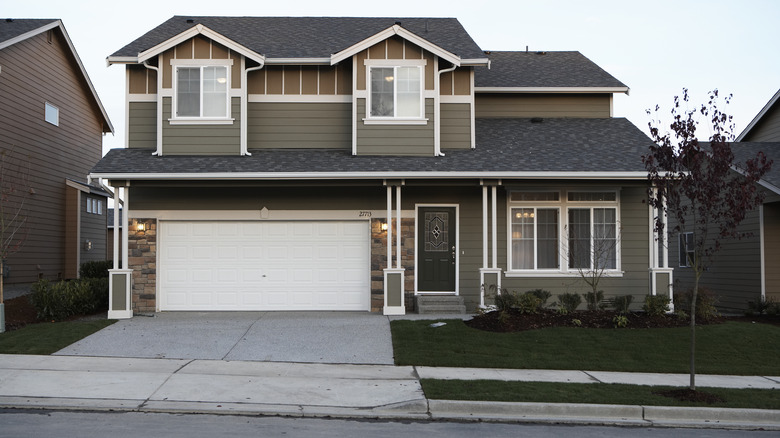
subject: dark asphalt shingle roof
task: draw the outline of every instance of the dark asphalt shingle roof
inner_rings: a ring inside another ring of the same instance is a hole
[[[627,87],[625,85],[580,53],[575,51],[553,52],[519,52],[493,51],[487,52],[491,63],[490,68],[475,68],[475,87]]]
[[[423,18],[329,17],[231,17],[209,16],[174,16],[113,54],[112,57],[132,57],[197,25],[201,24],[241,45],[270,58],[317,58],[328,57],[372,36],[400,22],[403,28],[432,43],[465,59],[486,57],[456,18]]]
[[[736,142],[731,144],[732,150],[735,158],[734,162],[739,166],[744,167],[744,163],[749,159],[755,158],[759,151],[763,152],[769,160],[773,160],[772,167],[762,179],[780,189],[780,142]]]
[[[626,118],[606,119],[546,119],[541,123],[534,123],[529,119],[480,119],[476,121],[477,145],[474,150],[445,150],[445,157],[381,156],[353,156],[347,144],[342,150],[320,149],[250,149],[252,156],[152,156],[152,149],[113,149],[91,170],[93,174],[131,174],[248,173],[298,173],[453,172],[455,177],[462,172],[644,172],[641,156],[647,153],[651,140]]]
[[[0,21],[0,43],[7,41],[56,21],[59,19],[12,19],[2,18]]]

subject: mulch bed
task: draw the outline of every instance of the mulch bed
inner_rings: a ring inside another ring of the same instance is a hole
[[[514,332],[552,327],[615,328],[614,318],[619,315],[618,312],[605,310],[587,311],[579,311],[568,314],[561,314],[553,310],[545,310],[536,314],[522,314],[516,310],[510,310],[503,318],[501,312],[495,311],[477,315],[472,319],[464,323],[469,326],[476,329],[495,332]],[[631,313],[624,315],[628,319],[627,329],[688,327],[690,323],[689,319],[682,319],[675,315],[649,316],[644,313]],[[756,315],[752,316],[722,316],[706,321],[697,318],[697,325],[719,324],[728,321],[735,321],[759,323],[766,323],[780,326],[780,315]]]

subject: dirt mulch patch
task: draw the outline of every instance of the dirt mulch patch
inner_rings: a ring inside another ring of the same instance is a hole
[[[591,311],[579,311],[568,314],[562,314],[552,310],[545,310],[536,314],[522,314],[516,310],[511,310],[503,317],[500,312],[495,311],[478,315],[465,323],[472,328],[495,332],[513,332],[553,327],[611,328],[615,328],[614,317],[621,315],[614,311],[601,310]],[[685,327],[689,325],[689,320],[680,318],[674,315],[650,316],[644,313],[631,313],[624,315],[628,319],[627,329],[652,328],[664,328]],[[697,321],[697,325],[714,324],[725,322],[730,318],[720,317],[706,321]]]

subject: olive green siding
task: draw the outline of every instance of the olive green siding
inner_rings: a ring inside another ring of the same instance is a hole
[[[163,101],[163,155],[180,155],[184,154],[209,155],[238,155],[240,151],[240,99],[236,97],[231,99],[231,117],[235,120],[230,124],[208,124],[204,125],[186,124],[171,125],[168,121],[171,116],[171,98],[165,97]]]
[[[433,99],[425,99],[425,115],[428,120],[425,125],[367,125],[363,122],[366,112],[366,99],[357,99],[357,118],[356,122],[357,128],[357,155],[407,155],[432,156],[434,152],[434,110]]]
[[[80,236],[81,240],[79,248],[80,254],[80,262],[101,261],[106,260],[107,250],[107,201],[106,197],[90,195],[82,193],[80,202],[81,206],[81,229]],[[92,213],[87,213],[86,204],[91,199],[97,199],[101,204],[100,214]],[[91,241],[91,248],[87,243]]]
[[[700,278],[700,286],[708,289],[714,293],[718,300],[717,306],[724,311],[741,311],[747,309],[747,302],[756,300],[760,295],[761,288],[760,227],[759,210],[750,211],[739,228],[740,232],[749,234],[741,239],[724,240],[720,249],[709,267]],[[691,268],[680,267],[679,246],[679,233],[670,233],[669,240],[669,251],[670,267],[674,267],[675,291],[680,292],[692,289],[694,282],[694,276]],[[770,269],[771,262],[767,257],[767,273]],[[713,226],[712,233],[716,233]]]
[[[581,118],[606,118],[610,117],[611,96],[604,94],[597,95],[585,94],[489,94],[480,93],[475,95],[475,118],[522,118],[539,117],[560,118],[564,117]]]
[[[401,306],[401,294],[403,274],[401,273],[386,273],[387,306]]]
[[[780,104],[776,103],[751,130],[749,134],[742,139],[742,141],[749,142],[775,142],[780,141]]]
[[[326,148],[351,150],[352,145],[351,124],[352,109],[350,103],[249,103],[248,110],[248,148]]]
[[[467,149],[471,148],[471,105],[466,103],[461,103],[457,104],[440,104],[441,112],[441,149]]]
[[[128,148],[149,148],[156,149],[157,145],[157,102],[129,102],[128,129]]]
[[[129,310],[126,309],[127,285],[127,274],[123,273],[115,273],[110,276],[112,286],[111,290],[112,300],[112,308],[109,310],[118,311]]]
[[[771,202],[764,205],[764,227],[765,269],[766,281],[765,286],[767,299],[772,299],[776,302],[780,302],[780,202]]]

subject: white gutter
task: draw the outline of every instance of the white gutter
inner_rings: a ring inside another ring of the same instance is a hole
[[[248,73],[251,71],[255,71],[263,68],[264,64],[260,61],[260,65],[250,68],[242,68],[242,95],[240,105],[241,116],[240,131],[240,154],[243,156],[252,156],[248,151]],[[242,58],[242,64],[245,65],[246,57]]]
[[[157,114],[156,121],[157,126],[156,139],[156,151],[151,155],[157,156],[162,155],[163,127],[163,120],[162,113],[163,109],[162,100],[162,85],[163,79],[160,73],[160,68],[149,65],[147,60],[142,63],[142,65],[149,70],[155,71],[156,75],[157,90],[156,91]],[[128,121],[129,119],[129,107],[128,109]],[[129,140],[129,129],[127,134]]]
[[[387,172],[269,172],[265,173],[255,172],[185,173],[90,173],[91,178],[103,178],[111,180],[237,180],[279,180],[366,179],[469,179],[473,178],[508,179],[564,179],[597,180],[609,179],[614,180],[646,180],[648,174],[644,171],[603,173],[593,172],[564,172],[542,171],[504,171],[489,172],[479,171],[443,171]]]
[[[475,87],[475,93],[574,93],[578,94],[585,93],[624,93],[628,95],[630,91],[630,87]]]
[[[453,67],[438,71],[438,73],[435,77],[435,82],[434,86],[435,94],[434,101],[435,99],[434,130],[434,156],[446,156],[441,151],[441,97],[441,88],[440,90],[441,75],[445,73],[452,72],[458,67],[453,62]]]

